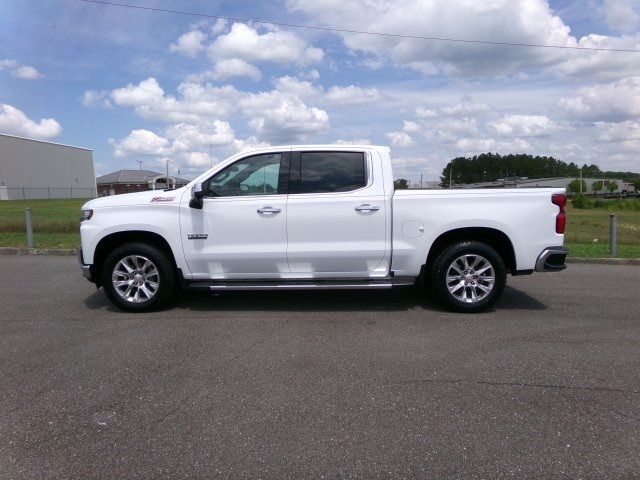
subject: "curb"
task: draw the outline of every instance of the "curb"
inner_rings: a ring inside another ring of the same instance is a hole
[[[77,249],[39,249],[41,248],[31,249],[23,247],[0,247],[0,256],[5,255],[31,255],[54,256],[73,256],[77,255]]]
[[[0,247],[0,256],[7,255],[30,255],[53,256],[73,256],[77,255],[77,249],[30,249],[23,247]],[[594,264],[627,265],[640,265],[640,258],[593,258],[571,257],[567,257],[566,263]]]
[[[571,257],[567,257],[566,262],[569,263],[596,264],[624,265],[640,265],[640,258],[591,258]]]

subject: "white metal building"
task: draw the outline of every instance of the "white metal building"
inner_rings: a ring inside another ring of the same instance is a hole
[[[96,186],[92,150],[88,149],[8,135],[0,133],[0,200],[62,198],[91,198],[96,196]]]

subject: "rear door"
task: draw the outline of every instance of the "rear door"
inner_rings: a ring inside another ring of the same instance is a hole
[[[386,275],[388,271],[387,218],[384,187],[380,158],[372,158],[371,153],[362,151],[308,151],[292,152],[287,205],[287,257],[291,275],[302,277],[373,277]]]

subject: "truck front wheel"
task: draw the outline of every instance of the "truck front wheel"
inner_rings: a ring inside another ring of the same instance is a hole
[[[446,248],[437,254],[429,274],[429,283],[433,292],[440,301],[455,311],[466,313],[474,313],[482,311],[489,307],[502,295],[506,282],[506,267],[502,258],[492,247],[484,243],[476,241],[460,241]]]
[[[102,269],[102,279],[105,292],[111,301],[120,308],[127,311],[137,312],[154,310],[159,308],[167,303],[173,293],[176,280],[176,273],[171,261],[161,249],[149,244],[136,242],[122,245],[116,248],[107,256]]]

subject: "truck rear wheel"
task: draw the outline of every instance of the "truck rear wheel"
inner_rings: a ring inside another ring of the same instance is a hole
[[[429,274],[429,283],[433,292],[440,301],[455,311],[466,313],[476,313],[484,310],[491,306],[502,295],[506,282],[506,267],[502,258],[492,247],[484,243],[476,241],[460,241],[446,248],[437,254]]]
[[[113,250],[107,257],[102,267],[102,281],[105,292],[114,305],[126,311],[137,312],[155,310],[166,304],[171,297],[175,287],[176,275],[172,262],[164,251],[148,244],[135,242],[122,245]]]

